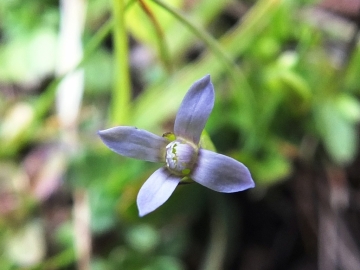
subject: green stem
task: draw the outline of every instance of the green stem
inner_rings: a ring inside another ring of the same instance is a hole
[[[142,0],[138,0],[139,3],[141,7],[148,17],[152,23],[155,29],[158,46],[159,55],[164,65],[164,66],[168,73],[171,73],[172,69],[170,58],[169,50],[165,40],[165,36],[162,30],[161,26],[157,20],[154,14],[148,5]]]
[[[129,112],[131,93],[131,89],[129,65],[129,61],[128,56],[129,52],[125,21],[125,0],[112,0],[113,6],[113,19],[114,23],[113,32],[115,63],[115,68],[114,73],[115,77],[113,91],[111,109],[111,124],[126,124]]]
[[[228,206],[225,201],[223,196],[217,194],[215,201],[213,195],[211,195],[210,205],[209,209],[211,209],[210,232],[210,238],[207,247],[204,259],[200,268],[200,269],[205,270],[213,270],[222,269],[227,252],[226,252],[228,244],[228,228],[227,224],[230,222],[228,212],[224,209],[228,209]]]
[[[199,37],[218,57],[228,68],[232,68],[234,65],[232,61],[231,60],[221,48],[215,39],[214,39],[205,31],[193,23],[184,15],[169,5],[165,3],[160,0],[151,0],[161,7],[170,13],[175,17],[182,23],[192,32],[193,32],[195,36]]]

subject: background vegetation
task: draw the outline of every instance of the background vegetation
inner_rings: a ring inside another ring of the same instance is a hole
[[[356,1],[324,1],[320,4],[313,1],[271,0],[248,1],[178,0],[74,0],[70,1],[2,0],[0,4],[0,269],[215,269],[321,269],[360,269],[359,133],[360,109],[360,51],[358,35],[360,4]],[[206,129],[218,152],[234,157],[248,166],[256,183],[256,189],[234,194],[219,194],[196,184],[180,186],[166,204],[144,218],[139,218],[135,202],[139,187],[159,165],[117,156],[103,145],[97,135],[97,130],[119,125],[133,125],[160,135],[172,129],[174,117],[182,99],[191,84],[206,74],[210,74],[216,91],[216,103]]]

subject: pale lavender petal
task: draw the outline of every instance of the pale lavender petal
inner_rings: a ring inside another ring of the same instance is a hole
[[[112,150],[117,153],[124,156],[148,161],[155,162],[165,162],[165,151],[166,145],[170,142],[164,138],[151,133],[147,131],[128,126],[121,126],[99,131],[98,133],[103,142]]]
[[[172,174],[164,167],[155,171],[147,180],[143,185],[140,190],[137,197],[137,203],[139,211],[139,216],[143,216],[153,211],[166,202],[173,192],[177,186],[181,179],[181,177]]]
[[[174,131],[175,135],[185,138],[197,144],[199,143],[200,137],[209,116],[213,108],[215,95],[213,86],[210,80],[210,76],[207,75],[193,84],[185,96],[182,102],[179,110],[176,116],[174,127]]]
[[[199,153],[198,162],[194,170],[191,175],[191,178],[198,183],[216,191],[227,193],[236,192],[255,187],[254,182],[248,169],[246,166],[234,159],[214,152],[203,149],[200,149]]]

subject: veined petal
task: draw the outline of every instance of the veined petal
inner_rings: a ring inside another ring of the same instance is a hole
[[[177,186],[181,179],[180,177],[172,174],[164,167],[155,171],[147,180],[143,185],[140,190],[137,197],[137,203],[139,211],[139,216],[143,216],[153,211],[166,202],[173,192]]]
[[[178,112],[176,116],[174,127],[174,131],[175,135],[185,138],[197,144],[199,143],[200,137],[209,116],[213,108],[215,95],[213,86],[210,80],[210,75],[206,75],[206,76],[199,80],[194,83],[189,90],[185,96],[182,102]]]
[[[165,162],[165,151],[166,145],[170,142],[164,138],[151,133],[147,131],[128,126],[121,126],[99,131],[98,133],[103,142],[113,151],[119,154],[124,156],[148,161],[155,162]]]
[[[248,169],[246,166],[234,159],[214,152],[203,149],[200,149],[198,158],[198,162],[194,170],[191,175],[191,178],[198,183],[218,192],[228,193],[241,191],[255,186],[254,182]]]

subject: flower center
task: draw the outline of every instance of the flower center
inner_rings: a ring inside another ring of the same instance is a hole
[[[195,163],[197,156],[197,149],[192,145],[186,142],[178,140],[176,140],[166,145],[166,158],[165,156],[167,166],[170,171],[175,174],[184,176],[190,174],[191,170]]]

